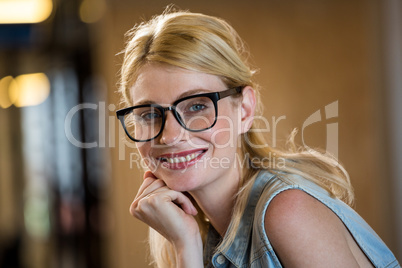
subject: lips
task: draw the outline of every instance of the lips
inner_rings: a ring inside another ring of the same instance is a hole
[[[194,150],[190,150],[176,153],[164,154],[156,158],[160,162],[163,167],[175,170],[187,168],[193,165],[201,159],[207,150],[208,149],[196,149]]]

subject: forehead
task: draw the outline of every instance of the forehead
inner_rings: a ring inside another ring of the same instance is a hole
[[[137,79],[131,88],[132,103],[136,105],[141,102],[154,102],[162,104],[170,104],[179,98],[179,96],[192,95],[191,93],[196,91],[201,92],[210,92],[221,91],[227,87],[219,77],[214,75],[187,70],[182,68],[166,65],[153,63],[143,66],[139,73]]]

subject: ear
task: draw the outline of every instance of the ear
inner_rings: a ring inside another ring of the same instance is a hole
[[[243,95],[241,103],[241,123],[240,134],[246,133],[251,127],[253,121],[256,105],[256,101],[255,92],[253,88],[249,86],[246,86],[242,91],[242,95]]]

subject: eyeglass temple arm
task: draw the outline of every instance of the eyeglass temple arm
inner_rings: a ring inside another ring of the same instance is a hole
[[[237,93],[241,93],[243,87],[242,86],[238,86],[240,87],[233,88],[223,91],[219,92],[219,97],[220,99]]]

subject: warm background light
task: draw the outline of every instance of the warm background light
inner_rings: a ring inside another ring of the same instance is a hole
[[[5,109],[6,108],[10,107],[13,103],[15,101],[10,99],[9,90],[11,83],[15,82],[15,80],[11,77],[13,76],[7,76],[0,80],[0,107]]]
[[[42,73],[36,73],[32,74],[26,74],[18,76],[15,80],[15,83],[9,83],[9,98],[16,107],[31,106],[37,105],[43,102],[48,96],[50,92],[50,83],[46,75]]]
[[[106,10],[106,2],[103,0],[83,0],[80,6],[79,14],[80,16],[81,21],[82,21],[86,23],[94,23],[100,20],[104,14]]]
[[[0,0],[0,23],[6,24],[29,23],[38,23],[43,21],[47,19],[50,15],[53,9],[53,5],[52,0]]]

